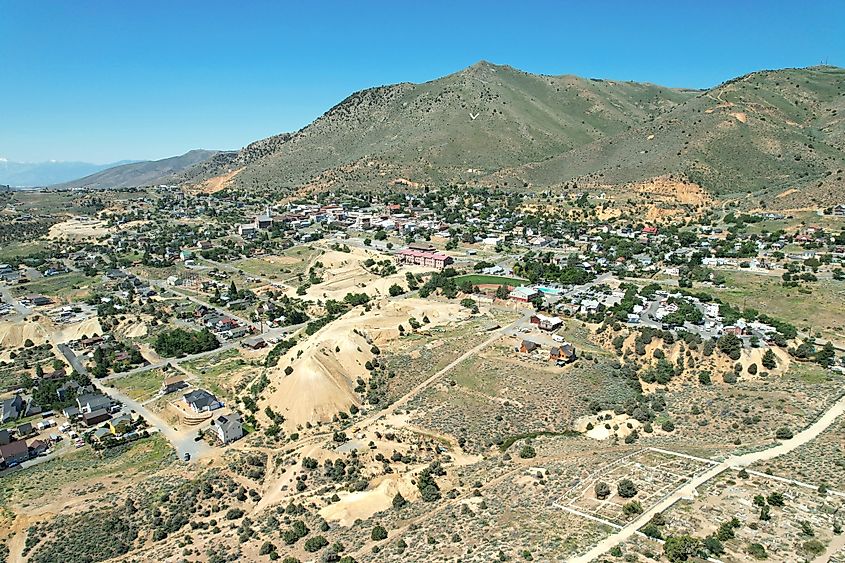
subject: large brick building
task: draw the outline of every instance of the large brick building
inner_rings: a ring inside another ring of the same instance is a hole
[[[435,251],[408,249],[401,250],[396,256],[396,261],[400,264],[411,264],[442,269],[453,263],[452,257]]]

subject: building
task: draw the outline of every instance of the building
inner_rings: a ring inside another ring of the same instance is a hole
[[[253,350],[257,350],[266,347],[267,343],[262,336],[255,336],[246,339],[241,342],[241,346],[245,348]]]
[[[48,443],[37,439],[29,444],[28,448],[30,457],[36,457],[45,453],[49,447]]]
[[[214,395],[203,389],[198,389],[184,395],[184,400],[187,406],[193,411],[197,413],[209,412],[221,407],[222,405]]]
[[[110,398],[102,394],[87,394],[77,397],[77,402],[79,410],[83,415],[102,409],[106,410],[110,408],[112,403]]]
[[[5,445],[11,442],[11,434],[9,430],[7,429],[0,429],[0,445]]]
[[[0,445],[0,460],[8,466],[15,464],[18,464],[29,459],[29,450],[25,440],[17,440],[4,445]]]
[[[175,392],[187,386],[182,376],[176,375],[165,378],[162,384],[161,393],[163,394],[167,394]]]
[[[24,409],[24,402],[20,395],[15,395],[14,397],[3,400],[2,404],[0,404],[0,423],[4,423],[16,420],[20,417]]]
[[[576,354],[574,346],[569,343],[563,343],[562,345],[554,346],[550,349],[550,360],[556,361],[559,364],[564,364],[573,362],[576,358]]]
[[[239,413],[234,412],[228,415],[221,415],[214,420],[212,427],[222,444],[227,444],[240,439],[243,435],[242,420]]]
[[[520,286],[515,288],[509,293],[508,297],[513,300],[521,302],[528,302],[541,293],[534,288],[524,286]]]
[[[434,251],[426,251],[407,248],[396,254],[396,261],[400,264],[410,264],[436,268],[437,269],[442,269],[453,263],[453,258],[447,255]]]
[[[94,426],[111,418],[111,416],[106,409],[102,408],[90,412],[87,412],[82,415],[82,419],[84,424],[89,427]]]
[[[109,429],[111,433],[116,436],[127,433],[132,428],[132,418],[130,414],[124,414],[115,418],[114,418],[109,421]]]
[[[536,314],[529,319],[531,323],[538,326],[541,330],[552,331],[556,330],[562,326],[562,320],[557,317],[551,317],[540,314]]]
[[[530,353],[540,348],[540,345],[532,341],[526,340],[522,340],[519,350],[523,353]]]

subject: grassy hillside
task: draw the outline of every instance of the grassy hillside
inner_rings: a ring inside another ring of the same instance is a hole
[[[500,172],[485,179],[489,182],[525,182],[539,186],[565,185],[574,179],[581,186],[593,184],[618,185],[668,174],[683,175],[718,196],[752,194],[749,205],[759,205],[760,201],[773,206],[828,204],[842,199],[842,171],[845,166],[845,126],[842,113],[845,107],[845,70],[833,67],[756,72],[728,82],[692,98],[649,123],[597,141],[547,160]]]
[[[519,166],[556,155],[647,123],[695,95],[691,92],[638,83],[591,80],[570,76],[545,76],[528,74],[512,68],[481,62],[457,73],[424,84],[402,84],[372,88],[351,95],[296,134],[273,137],[244,148],[233,161],[220,163],[216,170],[207,170],[203,177],[243,167],[233,180],[234,186],[272,189],[296,187],[316,180],[316,185],[327,186],[337,182],[375,187],[401,177],[415,182],[432,183],[475,180],[505,167]]]

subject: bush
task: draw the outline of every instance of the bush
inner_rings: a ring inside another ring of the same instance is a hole
[[[381,541],[387,539],[388,535],[387,531],[384,527],[380,525],[376,525],[373,529],[371,533],[371,539],[374,541]]]
[[[609,485],[606,482],[600,481],[595,484],[594,490],[597,499],[602,500],[606,499],[611,494],[611,490]]]
[[[689,558],[697,556],[701,548],[701,541],[687,534],[683,534],[678,536],[671,536],[667,538],[664,544],[664,553],[669,561],[674,563],[688,560]]]
[[[746,553],[757,559],[767,559],[768,557],[767,553],[763,545],[756,543],[750,543],[746,548]]]
[[[618,483],[617,487],[617,491],[619,495],[623,498],[633,498],[638,492],[636,485],[629,479],[623,479]]]
[[[671,432],[675,430],[675,426],[671,420],[665,420],[661,425],[661,429],[667,432]]]
[[[519,453],[520,457],[524,459],[528,459],[536,457],[536,452],[534,448],[529,444],[525,444],[521,449]]]
[[[304,544],[304,548],[307,552],[312,553],[318,551],[326,546],[330,543],[323,537],[318,535],[308,539]]]
[[[634,501],[630,501],[623,506],[623,513],[627,516],[631,516],[641,514],[643,510],[641,503],[635,500]]]
[[[780,440],[790,440],[793,436],[793,432],[789,428],[785,427],[780,427],[776,432],[776,438]]]

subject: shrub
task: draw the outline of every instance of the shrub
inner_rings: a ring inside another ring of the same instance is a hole
[[[641,514],[643,511],[642,505],[639,501],[633,500],[623,505],[623,513],[627,516],[631,516]]]
[[[636,485],[629,479],[623,479],[618,483],[617,487],[617,491],[619,495],[623,498],[633,498],[638,492]]]
[[[534,448],[529,444],[525,444],[520,450],[519,454],[521,458],[526,459],[534,458],[536,456],[536,452]]]
[[[308,539],[304,544],[304,548],[307,552],[312,553],[318,551],[328,545],[328,541],[322,536],[318,535]]]
[[[388,535],[387,531],[384,527],[380,525],[376,525],[373,529],[371,533],[371,539],[374,541],[381,541],[387,539]]]
[[[610,486],[606,482],[600,481],[595,484],[594,490],[597,499],[602,500],[606,499],[611,493]]]

